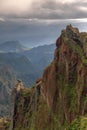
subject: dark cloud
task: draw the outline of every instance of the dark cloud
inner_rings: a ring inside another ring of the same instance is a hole
[[[87,29],[86,25],[87,23],[87,19],[83,19],[84,24],[83,22],[82,24],[82,18],[87,18],[87,0],[82,1],[82,0],[39,0],[13,0],[15,1],[9,0],[0,0],[0,43],[1,43],[8,40],[17,40],[22,41],[22,43],[29,46],[29,47],[44,44],[49,44],[55,42],[55,39],[59,36],[60,32],[66,25],[71,23],[71,24],[75,25],[81,29],[83,31],[87,31],[84,29]],[[78,19],[79,17],[79,21]]]
[[[69,19],[74,18],[86,18],[87,16],[87,2],[85,2],[87,1],[83,2],[80,0],[79,1],[78,3],[78,0],[75,2],[68,3],[68,2],[63,3],[61,2],[56,2],[47,0],[49,1],[45,3],[43,3],[42,7],[44,11],[44,13],[47,12],[46,17],[46,18],[55,19],[65,19],[69,18],[67,19],[71,18]],[[43,15],[42,16],[43,18]]]
[[[74,19],[79,18],[86,18],[87,16],[87,2],[86,0],[82,1],[83,0],[76,0],[78,1],[74,0],[44,0],[46,1],[38,0],[34,1],[36,0],[15,0],[15,2],[14,2],[11,0],[6,0],[8,1],[3,0],[3,1],[1,0],[0,3],[0,15],[3,19],[3,17],[7,18],[5,17],[14,18],[31,18],[36,19],[34,18],[41,19],[65,19],[69,18],[67,19],[76,18]]]

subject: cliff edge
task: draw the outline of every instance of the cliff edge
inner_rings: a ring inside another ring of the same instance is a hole
[[[86,117],[87,111],[87,33],[80,33],[78,29],[73,27],[69,24],[64,31],[63,29],[60,36],[57,40],[56,43],[56,48],[53,62],[45,69],[41,78],[37,80],[35,86],[30,89],[24,89],[20,90],[19,98],[16,100],[16,104],[15,109],[13,112],[14,116],[12,120],[14,121],[13,124],[13,128],[10,130],[63,130],[76,130],[80,128],[84,127],[84,130],[86,130],[87,129],[86,125],[81,126],[82,122],[82,120],[87,119]],[[74,125],[78,123],[78,126]]]

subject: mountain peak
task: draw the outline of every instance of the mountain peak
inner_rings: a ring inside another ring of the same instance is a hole
[[[0,45],[0,51],[3,52],[19,52],[27,50],[25,49],[27,48],[23,46],[20,42],[15,40],[16,41],[7,41],[1,44]]]
[[[70,24],[71,25],[67,25],[66,28],[66,32],[71,32],[79,34],[79,32],[78,28],[74,27]]]
[[[75,40],[75,39],[79,39],[80,35],[78,28],[73,27],[71,24],[69,25],[68,26],[67,24],[66,29],[62,30],[61,36],[62,35],[64,37]]]

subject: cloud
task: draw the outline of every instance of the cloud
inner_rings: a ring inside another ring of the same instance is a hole
[[[5,22],[5,19],[1,18],[0,19],[1,22]]]
[[[78,1],[74,0],[44,0],[46,1],[40,0],[12,0],[14,1],[10,0],[0,0],[0,16],[4,18],[4,17],[7,18],[21,18],[28,19],[26,18],[33,19],[67,19],[76,18],[74,19],[79,18],[86,18],[87,16],[87,0],[81,1],[83,0],[76,0]]]

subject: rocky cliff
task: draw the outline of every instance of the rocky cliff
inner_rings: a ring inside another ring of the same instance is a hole
[[[24,89],[20,90],[16,99],[15,102],[12,120],[13,121],[13,125],[11,129],[12,130],[64,130],[76,130],[80,128],[80,130],[86,130],[87,128],[86,123],[87,125],[87,118],[85,117],[87,113],[87,33],[80,33],[78,29],[73,27],[69,24],[64,31],[63,29],[60,36],[57,40],[56,43],[56,48],[53,62],[45,69],[43,73],[42,78],[37,80],[35,86],[30,89]],[[81,122],[85,120],[85,123]]]

